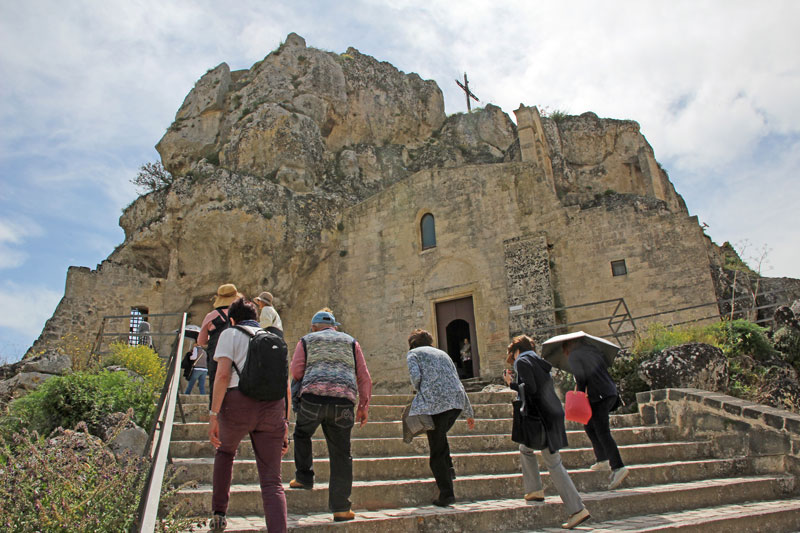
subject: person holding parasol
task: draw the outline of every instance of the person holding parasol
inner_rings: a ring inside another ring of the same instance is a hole
[[[591,466],[591,470],[600,471],[610,470],[609,490],[615,490],[629,474],[621,458],[618,447],[610,431],[609,414],[621,405],[617,388],[608,371],[620,347],[604,339],[580,332],[557,336],[547,340],[542,347],[543,358],[549,361],[555,366],[572,373],[575,377],[577,390],[587,394],[591,410],[591,418],[583,427],[591,442],[597,462]]]

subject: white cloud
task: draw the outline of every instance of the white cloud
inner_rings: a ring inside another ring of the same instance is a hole
[[[17,222],[4,219],[0,219],[0,269],[8,269],[18,267],[24,264],[29,255],[24,251],[17,248],[24,244],[26,238],[39,235],[43,232],[40,227],[28,220],[23,219]]]
[[[51,316],[62,296],[61,293],[42,286],[34,285],[23,285],[7,281],[0,285],[0,327],[8,328],[31,338],[31,344],[40,333],[46,321]]]

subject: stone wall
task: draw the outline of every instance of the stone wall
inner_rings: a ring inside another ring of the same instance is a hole
[[[800,474],[800,415],[787,411],[757,404],[723,394],[695,389],[663,389],[636,394],[643,424],[671,424],[677,426],[680,434],[685,437],[710,439],[712,445],[729,454],[741,455],[756,459],[756,463],[765,471],[787,472],[796,475]]]

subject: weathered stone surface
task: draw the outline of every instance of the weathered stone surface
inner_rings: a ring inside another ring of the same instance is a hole
[[[126,452],[129,452],[135,455],[141,455],[144,450],[148,437],[148,433],[132,421],[129,414],[119,413],[108,413],[92,427],[90,429],[93,434],[101,438],[109,448],[118,456]]]
[[[55,375],[61,375],[71,372],[72,360],[70,356],[61,352],[53,350],[44,353],[38,356],[0,367],[0,404],[19,397],[20,397],[37,388],[45,381]]]
[[[700,343],[690,343],[666,349],[641,365],[640,370],[640,376],[654,389],[691,387],[712,391],[726,392],[729,381],[728,362],[720,349],[712,346]]]
[[[759,403],[783,409],[787,409],[796,412],[800,412],[800,382],[797,371],[787,364],[783,366],[770,366],[761,380],[757,391],[754,400]]]

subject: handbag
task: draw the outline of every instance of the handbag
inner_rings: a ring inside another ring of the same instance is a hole
[[[592,414],[591,407],[586,393],[581,391],[577,391],[577,385],[576,390],[567,391],[565,401],[565,417],[567,420],[577,422],[585,426],[591,418]]]
[[[547,447],[547,439],[546,430],[540,415],[531,415],[529,412],[531,405],[527,403],[522,399],[517,399],[512,402],[513,408],[513,416],[511,437],[512,441],[522,444],[532,449],[540,450]],[[519,394],[520,398],[524,398],[524,384],[519,384]]]
[[[409,415],[411,407],[411,402],[405,407],[401,417],[402,421],[403,441],[406,443],[411,443],[414,437],[420,434],[434,429],[434,423],[431,415],[422,414],[420,415]]]

